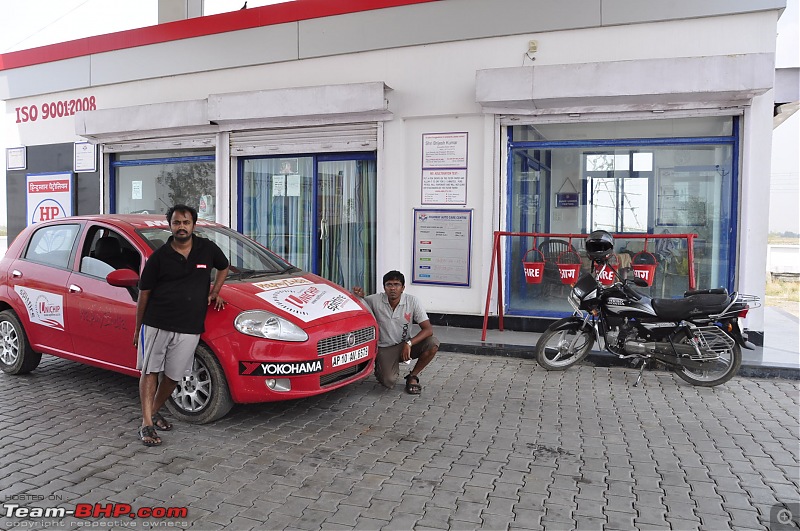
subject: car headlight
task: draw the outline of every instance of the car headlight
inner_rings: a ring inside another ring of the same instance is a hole
[[[240,313],[235,319],[234,324],[237,330],[243,334],[270,339],[285,341],[298,342],[306,341],[309,338],[306,332],[293,323],[270,312],[261,310],[253,310]]]

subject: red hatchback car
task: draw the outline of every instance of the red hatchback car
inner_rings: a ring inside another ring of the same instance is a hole
[[[377,346],[377,324],[366,307],[342,288],[318,276],[300,270],[253,241],[220,224],[198,221],[194,234],[214,241],[228,256],[231,270],[220,295],[227,303],[223,311],[209,311],[191,375],[181,381],[167,404],[173,415],[187,422],[206,423],[224,416],[235,403],[269,402],[317,395],[363,379],[372,372]],[[65,218],[28,227],[12,243],[0,264],[0,368],[8,374],[24,374],[37,368],[43,353],[135,376],[137,353],[132,344],[139,273],[148,257],[172,235],[165,217],[145,215],[98,215]]]

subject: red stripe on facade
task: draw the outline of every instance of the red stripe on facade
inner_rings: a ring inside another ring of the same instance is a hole
[[[271,25],[373,10],[439,1],[435,0],[297,0],[290,2],[200,17],[91,37],[4,54],[0,54],[0,71],[123,49]]]

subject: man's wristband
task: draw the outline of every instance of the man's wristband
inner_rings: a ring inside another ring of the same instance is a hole
[[[413,347],[413,344],[411,340],[410,339],[405,342],[407,343],[409,347]]]

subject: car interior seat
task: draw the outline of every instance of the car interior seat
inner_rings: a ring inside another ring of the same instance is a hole
[[[98,239],[95,245],[94,258],[100,260],[117,269],[124,269],[122,268],[133,269],[132,265],[128,263],[123,256],[121,247],[117,238],[110,236],[106,236]]]

